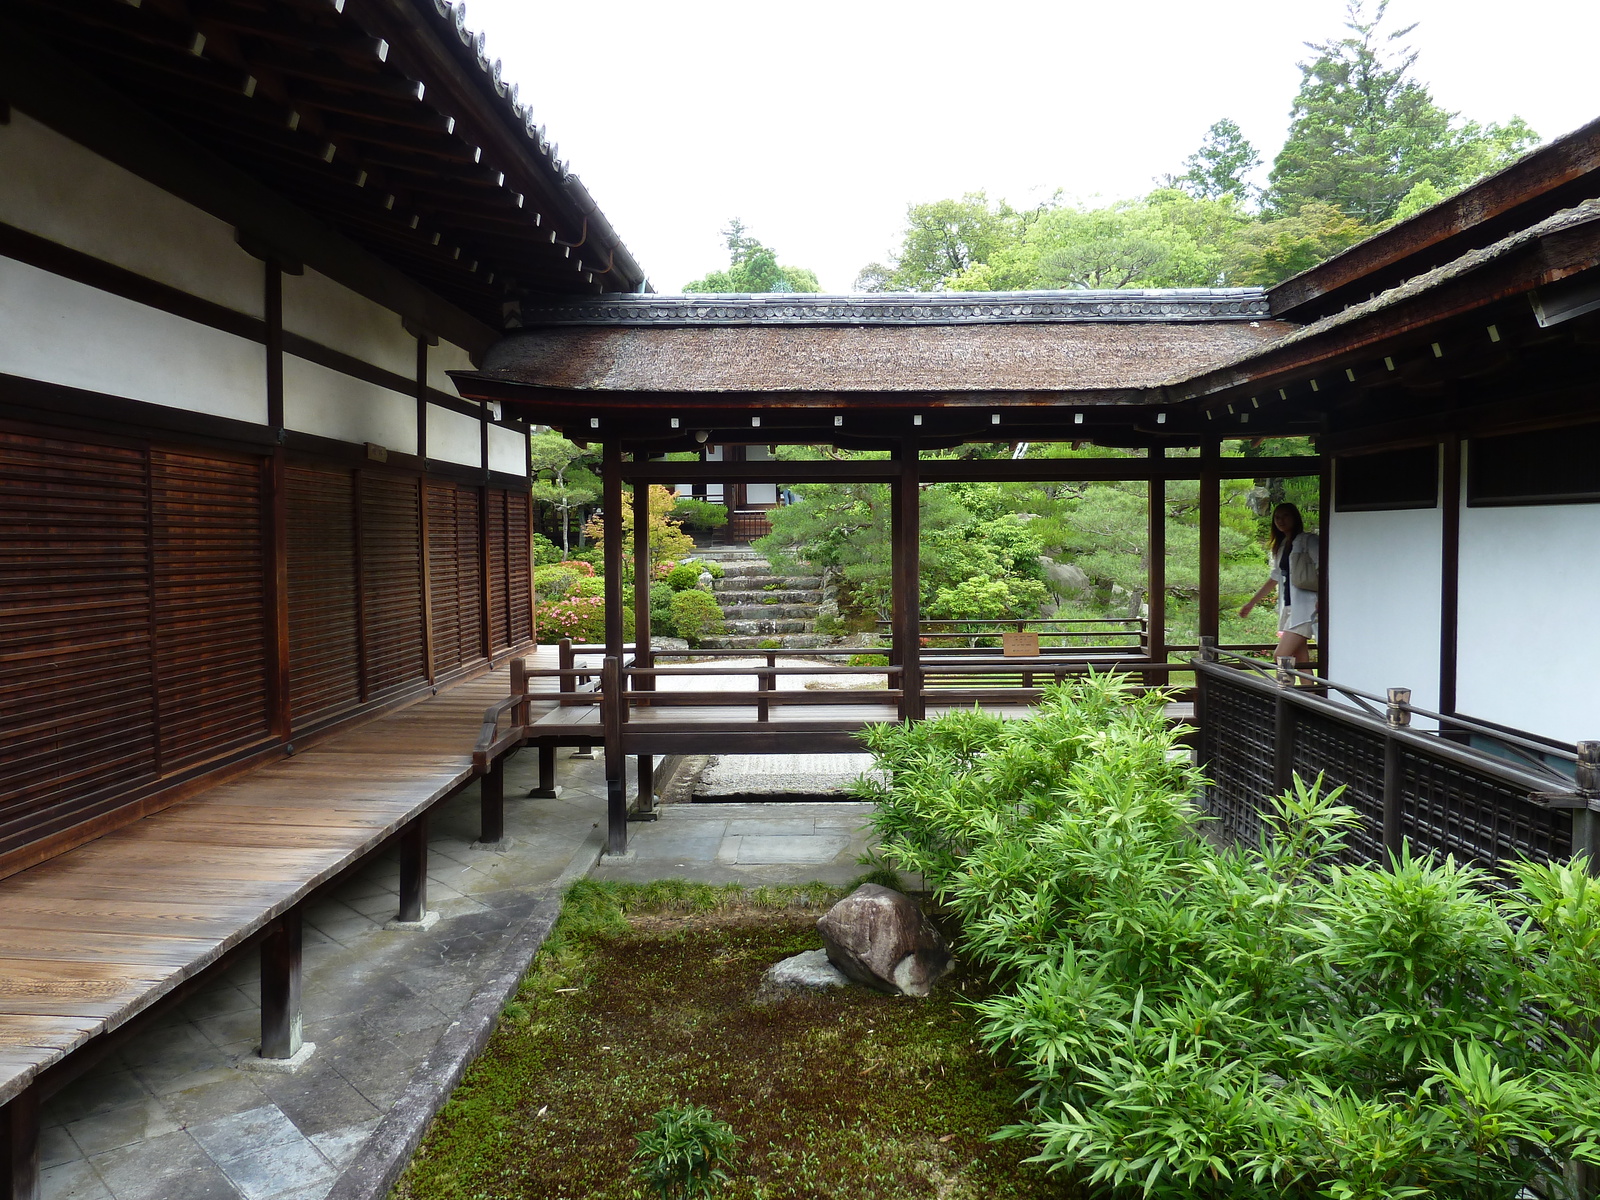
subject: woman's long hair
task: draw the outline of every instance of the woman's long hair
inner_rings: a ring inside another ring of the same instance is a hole
[[[1302,515],[1297,506],[1291,503],[1281,503],[1274,508],[1270,528],[1269,550],[1274,559],[1278,555],[1286,538],[1291,540],[1303,532],[1305,528]],[[1276,522],[1277,515],[1285,510],[1293,516],[1292,529],[1286,533],[1279,529]]]

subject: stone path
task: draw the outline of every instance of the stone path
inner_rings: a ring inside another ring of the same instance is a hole
[[[849,799],[848,788],[857,778],[872,772],[872,756],[866,753],[852,754],[759,755],[717,755],[703,773],[691,792],[698,802],[750,798],[813,797],[836,796],[841,800]]]

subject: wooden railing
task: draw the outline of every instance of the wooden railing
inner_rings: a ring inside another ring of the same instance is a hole
[[[1200,762],[1209,779],[1204,804],[1231,837],[1254,843],[1261,831],[1260,808],[1265,799],[1289,787],[1294,775],[1346,788],[1342,799],[1363,818],[1347,842],[1348,861],[1385,861],[1407,842],[1415,854],[1445,854],[1493,868],[1513,859],[1563,860],[1579,852],[1600,856],[1600,742],[1581,742],[1574,750],[1546,743],[1465,718],[1433,712],[1410,704],[1408,689],[1395,688],[1383,697],[1295,670],[1289,659],[1276,663],[1207,648],[1194,663],[1199,683],[1196,714]]]

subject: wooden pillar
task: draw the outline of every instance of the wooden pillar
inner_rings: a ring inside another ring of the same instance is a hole
[[[1146,647],[1149,658],[1156,662],[1165,662],[1167,657],[1166,636],[1166,491],[1164,478],[1152,477],[1149,483],[1147,498],[1147,597],[1148,613]],[[1158,473],[1165,456],[1165,449],[1154,445],[1147,453]]]
[[[556,782],[556,746],[548,744],[538,745],[539,781],[537,786],[529,792],[529,798],[544,798],[553,799],[558,797],[561,791]]]
[[[271,1059],[290,1059],[302,1049],[301,959],[302,955],[301,912],[297,906],[288,910],[269,925],[260,948],[261,970],[261,1057]]]
[[[1321,456],[1319,476],[1319,532],[1318,621],[1316,630],[1318,670],[1323,679],[1331,679],[1330,630],[1330,534],[1334,504],[1333,475],[1334,466],[1332,456],[1323,452]]]
[[[480,827],[479,842],[485,845],[494,845],[504,840],[504,768],[505,756],[494,758],[480,781]]]
[[[1385,737],[1384,750],[1382,808],[1382,844],[1392,863],[1400,857],[1404,839],[1404,827],[1402,797],[1403,782],[1399,740],[1391,733]],[[1407,707],[1411,698],[1410,688],[1391,687],[1387,689],[1386,719],[1391,731],[1410,726],[1410,713]]]
[[[427,909],[428,831],[428,816],[424,814],[411,821],[402,831],[399,838],[400,863],[399,904],[396,921],[408,923],[422,922]]]
[[[286,465],[282,442],[285,435],[283,294],[281,265],[270,258],[264,262],[264,323],[265,381],[268,425],[278,443],[265,467],[265,535],[267,544],[264,597],[267,607],[269,719],[274,736],[286,742],[291,736],[290,703]]]
[[[1209,436],[1203,439],[1201,448],[1199,494],[1199,576],[1198,633],[1202,639],[1208,637],[1220,640],[1220,437]]]
[[[428,435],[427,424],[427,397],[428,341],[418,335],[415,369],[416,429],[416,451],[422,472],[417,481],[418,494],[424,661],[427,680],[431,684],[435,683],[438,675],[434,633],[432,576],[429,543],[429,526],[427,472]]]
[[[40,1200],[39,1113],[40,1100],[38,1083],[33,1083],[0,1108],[0,1200]]]
[[[616,856],[626,852],[626,805],[624,759],[621,742],[623,693],[621,666],[625,651],[623,608],[623,545],[624,537],[621,445],[613,436],[603,444],[602,479],[606,651],[601,682],[607,792],[608,829],[607,852]]]
[[[635,647],[634,666],[646,669],[652,667],[650,623],[650,589],[652,581],[652,556],[649,535],[649,506],[650,484],[637,481],[633,486],[632,504],[635,534],[634,559],[634,601]],[[638,815],[653,815],[653,755],[639,755],[637,761],[638,790],[636,807]],[[654,691],[654,680],[647,678],[633,682],[633,690]]]
[[[1576,791],[1581,805],[1573,809],[1572,844],[1574,856],[1583,855],[1588,858],[1588,869],[1591,874],[1600,875],[1600,741],[1590,740],[1577,742]]]
[[[1445,437],[1443,444],[1441,577],[1438,712],[1455,716],[1457,709],[1458,671],[1459,585],[1461,494],[1461,441],[1457,435]]]
[[[1274,699],[1274,742],[1273,775],[1275,793],[1282,794],[1292,785],[1295,730],[1295,713],[1284,692],[1296,685],[1295,671],[1297,664],[1293,657],[1276,658],[1276,681],[1280,690]]]
[[[892,503],[898,519],[895,525],[892,550],[893,638],[901,671],[902,694],[901,719],[920,720],[925,716],[920,659],[920,487],[919,448],[915,439],[907,438],[897,452],[899,472],[893,486]]]

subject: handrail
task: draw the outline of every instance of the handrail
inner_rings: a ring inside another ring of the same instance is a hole
[[[1544,762],[1521,756],[1527,764],[1526,768],[1459,745],[1447,739],[1450,733],[1469,733],[1512,747],[1521,747],[1573,763],[1575,768],[1579,760],[1576,752],[1503,731],[1468,718],[1443,714],[1397,699],[1392,699],[1305,672],[1218,649],[1212,659],[1198,657],[1191,661],[1197,670],[1227,670],[1292,703],[1333,713],[1354,724],[1391,735],[1457,763],[1498,776],[1520,788],[1557,782],[1569,790],[1573,785],[1572,778]],[[1337,705],[1333,700],[1314,694],[1313,690],[1334,692],[1353,700],[1371,700],[1383,705],[1384,713],[1375,713],[1369,706]],[[1387,718],[1390,709],[1407,717],[1418,716],[1438,723],[1439,729],[1429,730]],[[1274,674],[1275,682],[1257,681],[1257,675]],[[1301,687],[1284,686],[1291,681],[1305,685]]]

